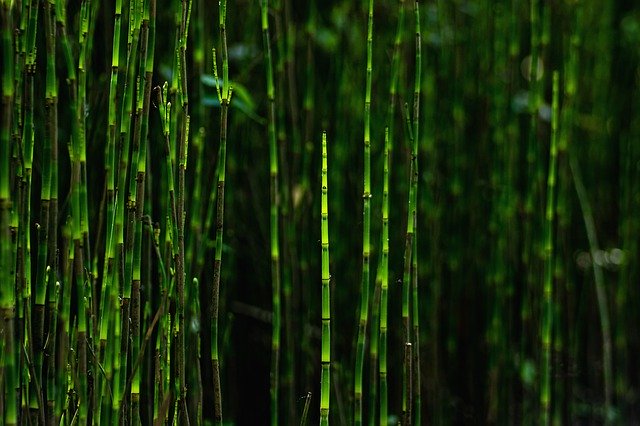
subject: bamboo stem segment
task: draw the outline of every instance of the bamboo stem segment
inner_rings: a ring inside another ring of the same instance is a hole
[[[363,229],[362,252],[362,278],[360,292],[360,309],[359,324],[356,351],[354,395],[354,423],[360,426],[363,422],[363,381],[364,357],[366,346],[366,335],[369,318],[370,270],[370,233],[371,179],[370,167],[371,159],[370,125],[371,113],[372,58],[373,32],[373,0],[368,1],[367,48],[366,77],[364,112],[364,134],[363,153],[364,157],[363,176]]]
[[[328,182],[327,139],[325,130],[322,135],[322,176],[321,215],[322,277],[322,333],[321,356],[321,385],[320,408],[320,425],[325,426],[329,425],[330,386],[331,362],[331,324],[330,291],[329,249],[328,198]]]
[[[271,418],[271,426],[278,426],[278,419],[279,401],[278,403],[279,387],[280,345],[281,325],[281,305],[279,237],[279,210],[280,206],[279,187],[279,164],[276,140],[276,118],[275,89],[273,73],[273,63],[271,48],[268,13],[269,9],[268,0],[261,0],[261,25],[263,37],[263,47],[265,54],[265,61],[268,109],[268,133],[270,165],[269,169],[270,179],[270,244],[273,318],[272,323],[271,368],[270,376]]]

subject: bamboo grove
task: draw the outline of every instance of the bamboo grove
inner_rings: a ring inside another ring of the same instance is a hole
[[[0,317],[0,425],[145,424],[403,424],[631,424],[640,421],[640,371],[633,355],[639,353],[640,237],[640,6],[630,0],[454,0],[342,0],[297,2],[290,0],[0,0]]]

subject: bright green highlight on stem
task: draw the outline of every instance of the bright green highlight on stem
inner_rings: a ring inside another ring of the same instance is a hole
[[[388,287],[389,275],[388,271],[389,259],[389,150],[390,146],[389,133],[389,127],[385,127],[383,173],[383,190],[382,213],[382,256],[380,269],[381,283],[380,304],[379,343],[379,359],[380,407],[379,413],[380,417],[380,426],[386,426],[388,423],[388,392],[387,359],[388,303]]]
[[[331,364],[331,323],[330,300],[330,282],[329,257],[328,192],[328,186],[327,141],[326,132],[322,133],[322,165],[321,210],[321,223],[322,271],[322,332],[321,355],[321,385],[320,408],[320,425],[329,425],[330,384]]]
[[[369,316],[370,268],[370,228],[371,180],[370,166],[371,160],[370,126],[371,108],[371,95],[373,28],[373,0],[369,0],[368,7],[366,80],[364,112],[363,171],[363,225],[362,260],[362,277],[360,293],[360,315],[356,351],[354,397],[354,421],[356,425],[361,425],[363,421],[363,375],[367,325]]]

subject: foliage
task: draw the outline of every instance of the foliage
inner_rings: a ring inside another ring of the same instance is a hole
[[[633,1],[440,1],[220,1],[217,8],[202,0],[0,0],[0,81],[0,424],[293,424],[309,422],[386,424],[639,422],[640,375],[632,354],[640,352],[639,322],[640,182],[640,7]]]

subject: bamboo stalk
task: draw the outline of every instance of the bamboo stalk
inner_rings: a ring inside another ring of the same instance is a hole
[[[369,320],[370,267],[370,212],[371,196],[370,151],[371,87],[372,71],[373,7],[373,0],[369,0],[368,7],[366,77],[364,112],[364,142],[363,146],[364,156],[363,189],[363,232],[362,255],[362,277],[360,293],[360,308],[359,325],[356,350],[354,396],[354,423],[360,426],[363,422],[363,374],[367,324]]]
[[[389,201],[390,131],[388,125],[385,129],[383,173],[382,228],[382,254],[380,268],[381,289],[380,298],[379,351],[379,375],[380,397],[379,410],[380,426],[386,426],[388,423],[388,386],[387,343],[388,321],[388,288],[389,246]]]
[[[327,140],[325,131],[322,135],[322,172],[321,213],[322,277],[322,332],[321,355],[321,371],[320,420],[320,425],[325,426],[329,425],[330,389],[331,361],[331,319],[329,254],[328,201],[328,181]]]
[[[24,321],[23,334],[28,340],[28,348],[27,352],[30,359],[36,362],[35,368],[36,374],[31,378],[35,385],[30,387],[30,399],[40,406],[38,422],[44,423],[45,418],[42,388],[43,367],[42,356],[36,360],[34,353],[34,341],[32,307],[34,302],[32,288],[31,231],[30,221],[32,186],[32,174],[35,131],[34,118],[34,77],[36,69],[35,46],[35,40],[37,25],[38,7],[31,0],[23,3],[24,8],[22,18],[21,27],[24,27],[26,20],[26,35],[22,43],[21,53],[22,79],[21,84],[16,86],[17,92],[24,91],[24,96],[21,100],[16,96],[17,105],[24,99],[24,119],[21,137],[22,149],[22,164],[20,188],[19,213],[19,236],[16,268],[18,272],[17,289],[22,295],[22,300]],[[36,350],[41,350],[43,330],[36,330],[39,346]],[[39,388],[37,398],[32,394]],[[38,325],[44,324],[40,321]]]
[[[409,424],[411,420],[412,391],[411,360],[407,355],[410,351],[411,340],[410,317],[410,298],[412,258],[412,254],[414,245],[413,241],[415,225],[414,221],[415,204],[416,200],[414,180],[417,176],[417,156],[414,149],[417,149],[409,116],[408,105],[404,104],[404,114],[406,123],[409,142],[411,149],[411,156],[409,180],[409,190],[407,214],[407,226],[405,242],[404,259],[404,265],[402,285],[402,311],[403,337],[405,348],[403,366],[403,387],[402,402],[403,424]]]
[[[220,138],[217,174],[216,219],[216,246],[214,264],[211,311],[212,324],[211,337],[211,351],[213,375],[214,410],[214,419],[217,424],[222,424],[222,402],[220,374],[220,365],[218,345],[219,338],[218,334],[219,300],[222,256],[226,171],[228,111],[232,93],[228,76],[228,52],[226,34],[226,0],[223,0],[220,4],[219,26],[222,49],[222,64],[223,68],[222,89],[218,83],[217,88],[218,97],[221,105],[220,122]],[[219,82],[214,48],[213,54],[214,62],[214,75],[217,83]]]
[[[413,195],[412,212],[414,228],[412,259],[412,313],[411,317],[413,330],[413,379],[414,405],[413,409],[414,415],[413,424],[420,426],[422,413],[421,404],[420,346],[419,342],[420,332],[419,304],[418,265],[417,243],[418,213],[418,193],[419,171],[418,159],[419,151],[420,98],[422,70],[422,45],[419,6],[419,0],[416,0],[414,8],[415,20],[415,66],[413,112],[413,140],[412,155],[415,166],[412,178]]]
[[[134,129],[134,162],[137,168],[136,179],[130,179],[130,196],[135,206],[135,223],[133,256],[131,321],[132,327],[132,361],[137,361],[141,355],[140,348],[142,338],[141,331],[141,297],[142,241],[142,217],[145,206],[145,188],[147,153],[147,141],[150,99],[153,70],[155,39],[155,0],[146,0],[144,4],[143,16],[141,26],[139,77],[137,99]],[[132,413],[132,423],[137,424],[141,422],[140,414],[140,397],[142,373],[142,368],[138,367],[132,373],[131,391]]]
[[[99,318],[100,340],[100,361],[104,355],[109,329],[111,310],[115,307],[112,303],[115,299],[117,293],[114,285],[115,251],[114,236],[115,216],[116,146],[117,102],[118,94],[117,90],[120,58],[120,41],[122,13],[122,0],[116,0],[115,5],[114,28],[113,37],[108,116],[108,134],[106,152],[105,172],[107,217],[105,247],[105,258],[103,266],[100,311]]]
[[[10,230],[10,220],[12,207],[10,181],[10,143],[12,120],[14,88],[13,63],[13,17],[12,2],[4,0],[0,6],[0,26],[2,41],[3,65],[2,78],[2,112],[0,132],[0,253],[0,276],[2,281],[0,287],[0,312],[2,317],[3,349],[0,355],[0,370],[3,374],[0,378],[0,385],[4,385],[2,392],[2,408],[5,425],[16,425],[18,421],[18,403],[17,392],[19,384],[16,368],[18,360],[20,342],[15,342],[14,324],[15,320],[15,303],[16,299],[11,261],[13,257],[13,246]]]
[[[543,302],[541,332],[542,362],[542,370],[540,392],[540,401],[542,412],[542,424],[550,425],[550,417],[551,395],[553,387],[551,381],[551,350],[553,346],[553,312],[554,306],[553,289],[554,285],[555,239],[556,194],[558,122],[559,110],[559,77],[556,70],[553,75],[552,133],[550,147],[550,156],[547,183],[547,198],[545,214],[545,277],[543,291]]]
[[[178,61],[179,83],[178,87],[182,110],[180,138],[178,146],[177,203],[176,202],[177,236],[178,251],[175,259],[176,273],[176,288],[178,296],[177,313],[177,379],[179,386],[178,417],[181,424],[189,424],[189,418],[187,400],[187,390],[185,366],[185,277],[185,238],[184,234],[185,228],[185,176],[187,164],[187,157],[189,138],[189,125],[190,121],[188,103],[187,70],[185,52],[186,54],[188,32],[191,8],[191,0],[181,0],[181,14],[179,34]]]
[[[265,61],[268,107],[268,130],[270,165],[270,219],[272,302],[273,309],[270,388],[271,401],[270,406],[271,411],[270,416],[272,426],[278,425],[280,352],[281,318],[280,262],[279,235],[279,205],[280,201],[278,181],[279,177],[279,165],[276,138],[276,115],[275,94],[268,13],[268,0],[261,0],[261,23],[263,38],[263,46],[265,53]]]
[[[119,422],[127,424],[130,420],[131,410],[130,392],[127,388],[127,371],[132,360],[130,352],[131,342],[131,305],[132,283],[135,207],[130,197],[127,184],[133,178],[133,157],[135,149],[130,133],[132,120],[137,71],[136,67],[140,48],[140,30],[142,18],[140,8],[141,0],[131,0],[129,4],[127,49],[123,93],[123,100],[120,106],[119,159],[116,194],[115,219],[115,232],[117,240],[116,248],[119,297],[121,297],[120,311],[120,347],[121,365],[123,369],[118,382],[120,402]]]

